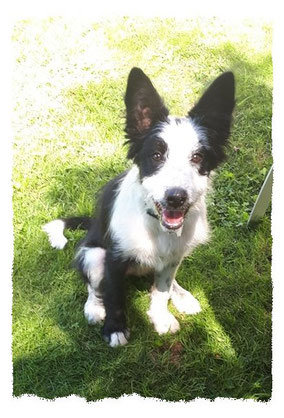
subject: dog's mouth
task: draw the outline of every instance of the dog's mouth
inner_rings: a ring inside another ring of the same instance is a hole
[[[163,207],[159,202],[154,202],[157,211],[162,225],[169,230],[175,230],[179,229],[183,225],[186,213],[188,212],[189,206],[189,205],[176,209],[168,208]]]

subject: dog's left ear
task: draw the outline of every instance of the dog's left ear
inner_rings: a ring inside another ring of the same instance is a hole
[[[126,119],[126,126],[125,130],[128,138],[131,140],[142,135],[156,123],[156,122],[165,120],[169,113],[163,102],[162,98],[161,98],[148,77],[144,73],[141,69],[134,67],[130,72],[128,79],[127,87],[125,97],[125,103],[127,112]]]
[[[235,84],[233,72],[225,72],[216,79],[208,88],[194,107],[188,114],[188,115],[197,125],[204,129],[206,136],[207,136],[211,146],[216,147],[221,147],[226,144],[229,137],[233,111],[235,103]]]

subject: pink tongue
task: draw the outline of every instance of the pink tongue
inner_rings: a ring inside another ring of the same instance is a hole
[[[163,217],[165,221],[169,224],[175,224],[180,223],[183,219],[183,212],[179,211],[175,211],[165,210],[163,212]]]

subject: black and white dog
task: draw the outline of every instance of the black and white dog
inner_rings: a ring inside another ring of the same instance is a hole
[[[99,207],[94,218],[78,217],[54,220],[44,226],[52,246],[56,248],[63,248],[67,241],[63,234],[64,229],[80,227],[88,231],[78,248],[75,261],[87,284],[88,296],[84,309],[85,316],[89,323],[94,324],[104,320],[103,335],[111,347],[126,344],[129,337],[126,321],[124,279],[127,274],[144,275],[151,273],[154,279],[148,315],[158,333],[176,332],[179,328],[179,323],[166,307],[170,298],[178,311],[190,314],[198,313],[201,309],[198,301],[175,281],[175,276],[182,259],[199,244],[207,241],[209,231],[207,221],[205,200],[210,180],[210,174],[225,158],[224,148],[228,140],[235,101],[234,75],[230,72],[225,72],[214,81],[187,115],[181,118],[169,116],[169,112],[150,80],[141,69],[133,68],[129,75],[125,98],[126,110],[126,136],[129,147],[128,156],[134,163],[132,167],[109,182],[101,194]]]

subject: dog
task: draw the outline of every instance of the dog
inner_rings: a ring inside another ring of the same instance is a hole
[[[126,275],[152,275],[153,281],[148,316],[158,334],[179,331],[179,322],[167,309],[169,298],[178,311],[188,314],[195,314],[201,311],[200,304],[190,293],[179,285],[175,278],[177,270],[184,257],[190,254],[196,246],[206,242],[209,236],[209,228],[207,220],[206,195],[209,188],[212,171],[225,159],[225,150],[229,138],[235,101],[235,82],[233,72],[227,71],[216,78],[185,117],[171,117],[163,100],[148,77],[141,69],[134,67],[129,73],[124,101],[126,106],[126,123],[125,130],[128,147],[128,158],[133,161],[132,167],[110,181],[104,188],[94,217],[76,217],[53,220],[43,227],[53,248],[63,249],[67,241],[63,233],[65,228],[87,230],[86,235],[79,244],[75,257],[75,263],[87,284],[88,297],[84,307],[84,314],[90,325],[104,321],[102,332],[104,338],[111,347],[127,344],[130,334],[126,324],[124,283]]]

